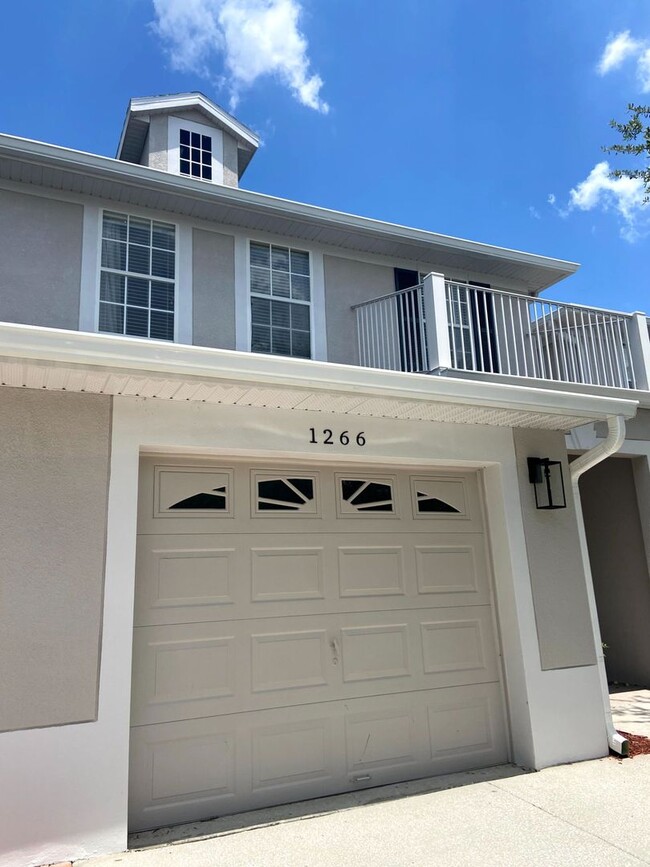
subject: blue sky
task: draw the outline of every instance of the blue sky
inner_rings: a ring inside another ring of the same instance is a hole
[[[600,163],[608,159],[600,146],[617,140],[608,120],[624,118],[627,102],[650,102],[650,4],[643,0],[335,0],[116,0],[112,3],[65,0],[57,4],[42,1],[8,5],[4,10],[0,75],[5,84],[0,99],[0,131],[113,156],[129,97],[199,89],[223,105],[236,104],[235,115],[260,133],[264,143],[241,184],[258,191],[453,235],[581,262],[580,272],[549,291],[552,298],[618,309],[650,311],[650,219],[635,188],[611,186]]]

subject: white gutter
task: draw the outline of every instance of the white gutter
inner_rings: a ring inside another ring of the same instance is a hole
[[[220,382],[369,396],[509,410],[520,413],[545,414],[567,418],[566,429],[576,424],[575,417],[585,419],[582,423],[605,420],[611,416],[634,417],[639,402],[604,396],[567,394],[557,390],[389,371],[333,363],[187,345],[106,334],[92,333],[0,322],[0,360],[21,360],[40,364],[70,365],[161,376],[201,378],[213,382]]]
[[[618,415],[607,418],[608,432],[607,437],[600,443],[580,456],[570,464],[570,471],[574,501],[578,520],[578,528],[581,551],[586,581],[589,606],[597,659],[607,734],[610,749],[623,756],[629,756],[629,742],[615,730],[612,716],[602,642],[597,610],[579,489],[579,480],[582,474],[618,451],[624,442],[626,429],[624,417]]]

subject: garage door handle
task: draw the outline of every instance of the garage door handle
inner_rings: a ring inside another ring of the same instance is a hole
[[[332,656],[332,661],[333,665],[338,665],[339,659],[339,648],[338,643],[335,637],[330,640],[329,644]]]

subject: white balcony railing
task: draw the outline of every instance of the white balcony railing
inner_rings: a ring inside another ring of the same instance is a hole
[[[445,281],[442,275],[429,274],[422,284],[356,305],[359,360],[363,366],[410,372],[427,372],[452,370],[532,378],[550,381],[634,389],[648,389],[650,376],[650,341],[646,316],[639,313],[630,314],[558,302],[455,282]]]
[[[356,312],[359,358],[361,366],[408,372],[429,371],[429,366],[423,284],[412,287],[391,293],[353,307]]]

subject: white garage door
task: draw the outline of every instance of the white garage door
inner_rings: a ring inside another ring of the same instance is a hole
[[[133,831],[412,778],[490,765],[507,760],[507,737],[481,507],[476,475],[469,473],[370,472],[366,470],[195,463],[153,458],[144,460],[141,473],[135,616],[129,817]]]

